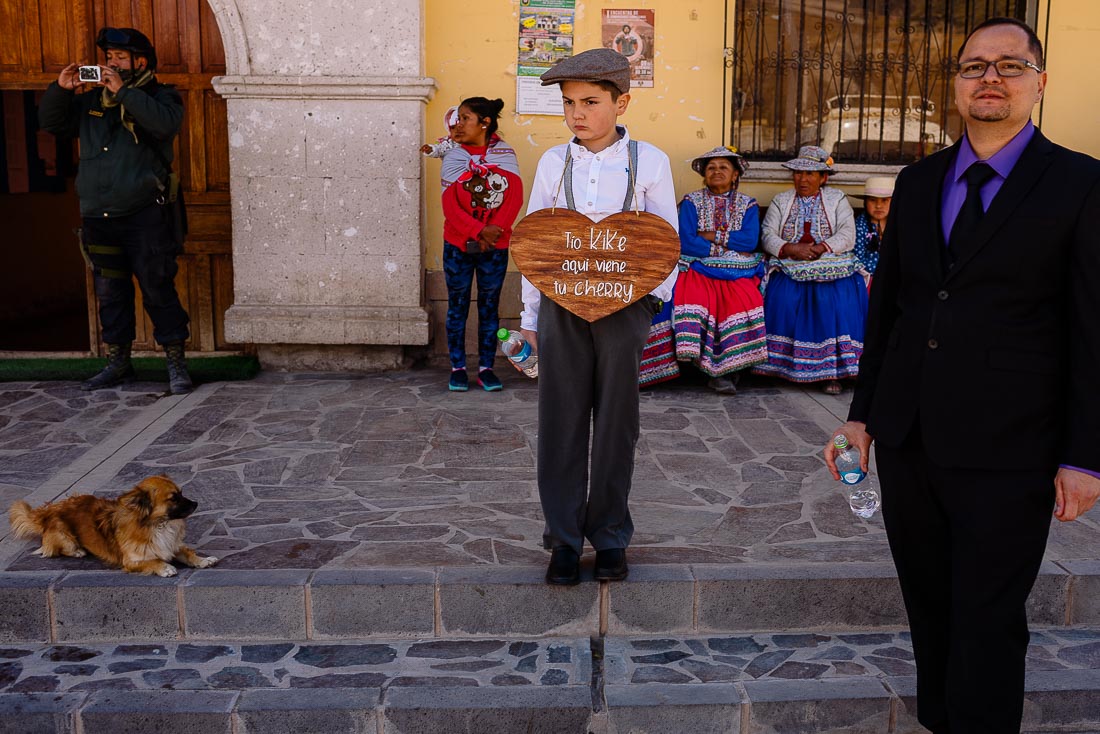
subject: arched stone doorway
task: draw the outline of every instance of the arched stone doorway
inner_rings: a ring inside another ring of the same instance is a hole
[[[227,72],[219,23],[204,0],[114,2],[110,0],[78,0],[62,3],[43,3],[38,0],[12,0],[0,4],[0,28],[6,29],[6,41],[0,49],[0,90],[3,94],[4,174],[0,204],[7,224],[5,269],[0,276],[0,322],[11,323],[35,337],[51,337],[60,323],[83,331],[80,341],[40,339],[0,345],[0,350],[41,343],[43,351],[100,351],[94,292],[72,231],[80,222],[73,185],[77,144],[37,131],[36,98],[69,62],[103,60],[94,43],[96,30],[104,25],[139,28],[151,38],[159,53],[158,79],[178,88],[186,106],[183,127],[176,141],[176,164],[186,194],[191,230],[180,265],[177,287],[193,322],[188,352],[215,352],[240,348],[226,338],[221,317],[233,302],[228,145],[225,101],[215,93],[210,80]],[[140,318],[135,349],[154,350],[151,323]],[[77,312],[57,313],[56,304],[72,303]],[[240,45],[231,35],[232,64],[236,64]],[[11,327],[0,329],[0,342],[14,333]]]
[[[317,368],[387,367],[402,364],[407,346],[428,344],[428,317],[423,305],[423,268],[420,206],[422,109],[434,89],[433,81],[421,76],[421,2],[379,0],[366,4],[348,0],[316,6],[255,0],[180,0],[176,2],[88,0],[54,6],[31,0],[13,0],[0,8],[0,27],[23,29],[21,43],[0,53],[0,90],[43,90],[69,61],[95,58],[94,31],[104,25],[148,28],[160,55],[160,78],[179,87],[186,100],[185,129],[176,144],[187,196],[191,231],[177,283],[194,322],[190,352],[216,351],[254,345],[266,366]],[[136,347],[152,348],[151,329],[146,328]],[[97,352],[96,318],[91,317],[91,350]]]
[[[423,294],[420,154],[423,108],[435,88],[433,80],[422,77],[421,42],[421,3],[396,0],[318,4],[272,3],[268,0],[209,0],[226,46],[226,75],[214,80],[214,87],[227,101],[231,182],[235,302],[225,317],[228,338],[255,346],[265,367],[345,370],[401,365],[408,346],[427,345],[429,333]]]

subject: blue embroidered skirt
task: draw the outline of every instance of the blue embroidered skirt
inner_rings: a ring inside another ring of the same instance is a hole
[[[768,356],[767,362],[754,368],[755,373],[781,377],[791,381],[807,383],[854,377],[858,374],[858,363],[862,353],[868,302],[867,290],[863,279],[858,273],[835,281],[819,282],[796,282],[778,269],[770,274],[765,291],[764,306]]]

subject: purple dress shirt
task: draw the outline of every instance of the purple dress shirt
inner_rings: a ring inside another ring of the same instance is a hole
[[[941,209],[941,220],[945,244],[950,238],[950,232],[966,198],[967,190],[966,171],[974,163],[980,160],[964,134],[955,161],[948,169],[944,182]],[[980,189],[983,209],[987,210],[1034,135],[1035,129],[1030,119],[1010,142],[985,161],[996,173]],[[1068,465],[1059,466],[1100,478],[1100,473]]]
[[[965,173],[972,164],[980,160],[964,134],[955,162],[948,169],[944,183],[941,210],[941,219],[945,244],[949,240],[951,230],[966,198],[967,184]],[[996,172],[981,188],[980,192],[984,210],[988,210],[991,202],[999,191],[1034,135],[1035,129],[1030,119],[1010,142],[984,162]]]

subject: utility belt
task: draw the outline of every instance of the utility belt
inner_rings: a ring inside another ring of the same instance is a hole
[[[130,266],[121,245],[88,242],[84,235],[83,227],[74,230],[79,242],[81,253],[87,265],[97,276],[114,279],[129,279],[131,275]],[[181,250],[187,233],[187,222],[182,191],[178,175],[171,171],[166,183],[161,185],[161,191],[154,199],[154,204],[159,208],[166,207],[173,241],[177,250]]]

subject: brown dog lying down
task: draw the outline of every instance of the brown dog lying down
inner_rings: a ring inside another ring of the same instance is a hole
[[[218,559],[214,557],[201,558],[189,547],[184,545],[185,527],[184,519],[196,509],[198,503],[183,496],[176,484],[165,476],[153,476],[143,480],[132,489],[115,499],[86,495],[75,496],[34,509],[24,501],[16,502],[9,510],[11,526],[16,538],[42,537],[42,545],[34,554],[46,557],[66,556],[83,558],[88,552],[106,563],[133,573],[171,577],[178,572],[168,561],[175,560],[191,567],[204,568],[214,565]]]

